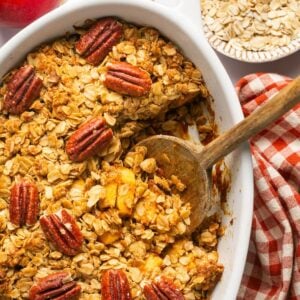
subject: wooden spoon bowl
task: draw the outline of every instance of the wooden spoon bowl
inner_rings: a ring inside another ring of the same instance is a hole
[[[188,228],[188,232],[193,232],[202,222],[211,206],[210,188],[209,179],[207,172],[217,161],[225,156],[235,149],[242,143],[259,132],[272,122],[276,120],[299,102],[300,102],[300,75],[261,107],[257,109],[249,116],[215,139],[210,143],[203,147],[172,136],[161,135],[153,136],[142,141],[138,145],[147,146],[147,156],[155,158],[159,167],[163,169],[164,173],[167,178],[175,174],[187,187],[185,191],[182,195],[182,199],[191,204],[191,224]]]
[[[192,231],[201,223],[211,206],[210,195],[210,189],[209,178],[207,174],[207,169],[201,162],[200,164],[198,158],[201,147],[172,136],[159,135],[153,136],[142,141],[138,145],[147,146],[147,156],[155,158],[159,167],[163,169],[165,178],[169,178],[173,175],[176,175],[187,187],[180,197],[191,204],[191,225],[187,228]]]

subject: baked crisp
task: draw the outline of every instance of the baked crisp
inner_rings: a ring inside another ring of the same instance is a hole
[[[59,271],[68,272],[81,288],[80,299],[101,299],[101,276],[106,269],[121,269],[127,274],[133,299],[144,299],[143,290],[145,285],[160,276],[168,277],[187,299],[207,299],[222,275],[223,267],[218,261],[217,245],[219,237],[223,234],[220,217],[215,216],[207,219],[192,236],[185,235],[191,213],[189,204],[181,202],[180,194],[186,187],[175,175],[167,179],[153,158],[147,156],[147,149],[141,146],[129,151],[136,142],[148,136],[159,133],[174,135],[206,144],[216,136],[216,127],[209,106],[211,99],[200,72],[180,51],[177,47],[152,28],[135,26],[119,20],[123,28],[123,35],[100,64],[93,65],[75,51],[77,40],[88,31],[91,23],[64,37],[43,45],[28,54],[22,65],[34,66],[35,74],[44,82],[40,94],[28,109],[16,116],[2,108],[8,89],[8,83],[17,71],[13,70],[4,77],[0,91],[0,187],[0,299],[27,299],[30,288],[41,278]],[[19,226],[10,222],[9,206],[12,186],[24,181],[35,183],[39,196],[39,217],[59,213],[64,209],[75,219],[83,238],[82,246],[77,254],[72,256],[65,254],[47,238],[38,221],[32,226]],[[66,143],[79,126],[97,116],[102,116],[107,125],[114,133],[109,145],[83,161],[72,161],[66,152]],[[104,84],[108,64],[125,61],[149,74],[152,84],[148,94],[137,97],[114,92]],[[223,176],[217,183],[227,187],[228,173],[221,161]],[[219,188],[215,185],[215,193]]]

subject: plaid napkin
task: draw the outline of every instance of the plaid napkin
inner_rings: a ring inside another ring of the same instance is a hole
[[[297,105],[280,119],[254,137],[250,141],[254,171],[254,186],[255,190],[254,209],[251,237],[245,270],[237,299],[287,299],[291,300],[300,299],[300,164],[300,105]],[[236,87],[243,109],[245,116],[249,114],[285,86],[292,79],[277,74],[265,73],[256,73],[244,77],[237,82]]]

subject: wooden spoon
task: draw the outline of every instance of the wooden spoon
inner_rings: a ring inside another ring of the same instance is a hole
[[[188,232],[192,232],[200,225],[211,206],[210,195],[210,186],[207,171],[220,159],[228,154],[249,138],[252,137],[293,107],[300,101],[300,76],[299,76],[263,105],[246,118],[221,135],[205,146],[197,145],[172,136],[162,135],[156,135],[142,141],[137,145],[146,146],[148,151],[146,156],[153,157],[157,160],[158,166],[162,168],[167,178],[173,175],[178,176],[187,187],[182,196],[183,200],[191,203],[191,225],[188,226]]]

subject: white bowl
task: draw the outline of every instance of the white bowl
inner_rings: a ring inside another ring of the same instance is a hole
[[[204,78],[211,93],[215,100],[216,119],[222,132],[241,120],[243,116],[239,102],[233,86],[224,68],[202,34],[198,29],[200,25],[200,9],[198,0],[175,0],[171,1],[159,0],[170,5],[161,4],[149,1],[133,0],[86,0],[68,2],[30,25],[21,31],[0,49],[0,78],[25,57],[26,53],[43,42],[62,35],[68,31],[72,31],[72,25],[77,24],[88,18],[97,18],[111,15],[118,16],[128,21],[140,24],[153,26],[182,48],[185,55],[190,58],[203,73]],[[247,144],[244,145],[227,157],[227,162],[232,172],[232,181],[231,190],[228,197],[228,206],[233,215],[223,218],[227,228],[226,233],[219,244],[220,262],[224,264],[225,270],[222,278],[213,293],[212,299],[235,299],[238,291],[246,259],[250,234],[253,206],[253,180],[251,158]],[[193,23],[198,25],[193,27]]]
[[[203,23],[202,28],[203,26],[203,32],[211,46],[216,50],[224,55],[237,60],[245,62],[254,63],[263,63],[277,60],[283,58],[292,54],[300,50],[300,38],[295,39],[291,41],[287,46],[277,47],[271,50],[266,51],[260,50],[262,51],[253,51],[249,50],[239,49],[222,40],[210,30],[208,26],[205,23],[204,18],[202,18]]]

